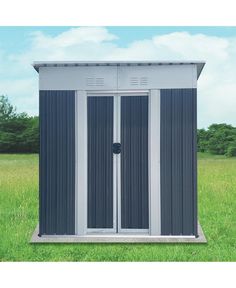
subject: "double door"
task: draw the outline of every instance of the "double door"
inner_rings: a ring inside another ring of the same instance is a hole
[[[149,226],[149,213],[148,156],[148,96],[144,95],[120,96],[121,95],[105,96],[100,95],[98,96],[88,96],[87,101],[87,152],[88,166],[87,177],[88,181],[87,185],[88,189],[87,196],[87,231],[100,233],[104,232],[111,233],[140,232],[148,232]]]

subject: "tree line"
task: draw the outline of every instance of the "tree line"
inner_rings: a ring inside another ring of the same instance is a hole
[[[212,154],[220,155],[224,155],[230,157],[236,156],[236,128],[231,125],[222,123],[224,124],[213,124],[208,127],[208,129],[198,129],[197,134],[197,143],[198,151],[201,152],[208,152]]]
[[[17,113],[16,109],[9,101],[8,97],[4,96],[0,96],[0,153],[39,153],[39,116],[29,116],[25,113]],[[197,147],[199,152],[208,152],[212,154],[225,155],[229,157],[236,156],[236,127],[226,124],[212,124],[206,129],[198,129],[197,134]]]
[[[25,113],[17,113],[16,109],[9,101],[7,96],[2,95],[0,98],[0,153],[39,153],[39,116],[29,116]]]

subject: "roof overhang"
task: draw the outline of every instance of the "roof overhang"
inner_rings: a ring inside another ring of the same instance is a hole
[[[32,64],[34,68],[38,73],[40,67],[66,67],[87,66],[145,66],[164,65],[196,65],[197,67],[197,77],[198,79],[200,75],[203,68],[205,64],[205,61],[36,61]]]

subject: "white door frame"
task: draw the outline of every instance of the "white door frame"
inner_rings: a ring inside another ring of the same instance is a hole
[[[75,109],[76,113],[76,189],[76,211],[75,222],[77,235],[94,234],[114,233],[125,234],[140,234],[161,235],[161,230],[160,191],[160,90],[151,90],[97,91],[89,91],[81,90],[76,92],[76,105]],[[121,212],[117,208],[121,209],[121,186],[120,188],[121,175],[120,171],[121,165],[120,154],[113,154],[113,228],[107,228],[103,229],[95,228],[87,228],[87,97],[91,96],[113,96],[114,98],[113,143],[120,142],[120,98],[123,96],[148,96],[148,134],[149,148],[148,152],[149,172],[149,229],[121,229]]]
[[[121,225],[121,216],[122,218],[121,211],[121,154],[117,154],[118,158],[117,157],[118,163],[118,174],[117,181],[118,179],[117,190],[117,194],[118,202],[117,206],[118,212],[118,228],[117,232],[120,234],[149,234],[149,229],[151,228],[146,229],[126,228],[122,228]],[[121,142],[121,138],[120,134],[121,130],[121,97],[130,96],[147,96],[148,98],[148,107],[149,105],[149,91],[144,92],[120,93],[117,94],[119,98],[119,105],[117,108],[118,112],[118,116],[117,120],[118,124],[118,136],[119,134],[118,140],[119,144]],[[148,186],[148,200],[150,197],[150,190]],[[150,203],[149,201],[148,210],[149,212],[150,210]],[[149,161],[149,150],[148,152],[148,163]],[[147,222],[150,223],[150,221],[150,217]],[[149,121],[149,115],[148,116],[148,123]],[[149,228],[150,226],[150,224],[149,224]],[[149,114],[149,110],[148,113]]]
[[[88,208],[87,203],[88,203],[86,200],[86,205],[84,208],[86,211],[86,224],[85,231],[86,229],[86,234],[103,234],[105,233],[112,234],[117,232],[117,200],[116,202],[117,195],[116,197],[117,189],[117,182],[116,184],[117,178],[117,158],[116,160],[113,153],[113,228],[88,228],[87,223],[87,211]],[[109,97],[113,97],[113,144],[115,140],[116,142],[117,132],[117,127],[115,111],[115,107],[116,105],[115,100],[115,96],[112,94],[107,93],[105,96]],[[95,94],[87,92],[86,94],[86,98],[95,96],[100,97],[104,97],[104,95],[105,94],[99,93],[95,93]],[[86,154],[87,160],[88,158],[88,151]],[[86,193],[86,198],[87,200],[88,193]],[[86,121],[86,127],[87,125],[87,119]],[[87,139],[86,137],[86,141],[87,143]],[[86,101],[87,103],[87,98]]]

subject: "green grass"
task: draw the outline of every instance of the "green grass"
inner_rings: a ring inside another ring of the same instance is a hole
[[[199,153],[198,169],[199,219],[208,241],[208,244],[30,244],[29,241],[38,221],[38,155],[0,155],[0,260],[3,261],[236,261],[236,159],[222,156],[213,156],[212,155]]]

